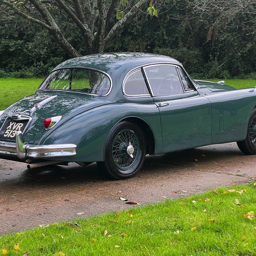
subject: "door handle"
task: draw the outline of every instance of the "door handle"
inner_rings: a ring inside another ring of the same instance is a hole
[[[159,107],[164,107],[169,105],[169,103],[167,102],[161,102],[156,105]]]

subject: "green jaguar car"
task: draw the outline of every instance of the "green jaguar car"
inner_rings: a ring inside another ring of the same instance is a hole
[[[140,53],[106,53],[85,56],[68,60],[57,66],[41,84],[35,94],[24,98],[0,112],[0,158],[21,161],[31,164],[35,163],[50,164],[65,164],[72,162],[84,165],[97,161],[99,169],[115,179],[129,178],[135,175],[142,167],[146,155],[178,151],[205,145],[220,143],[236,142],[241,151],[246,154],[256,154],[256,88],[237,90],[220,82],[216,83],[191,79],[180,62],[172,58],[160,55]]]

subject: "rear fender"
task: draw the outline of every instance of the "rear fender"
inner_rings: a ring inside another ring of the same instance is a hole
[[[68,161],[81,162],[91,162],[104,161],[104,150],[107,137],[113,127],[119,122],[125,118],[133,117],[141,119],[148,124],[151,129],[155,139],[156,145],[156,151],[162,149],[162,139],[160,119],[157,108],[151,104],[139,104],[123,103],[121,104],[113,104],[95,108],[72,118],[53,131],[47,138],[41,140],[39,144],[49,145],[50,144],[73,144],[77,145],[77,152],[76,156],[70,157]],[[62,161],[63,159],[57,159]]]

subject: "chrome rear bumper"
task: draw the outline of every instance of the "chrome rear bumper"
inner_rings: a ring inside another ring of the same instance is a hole
[[[53,158],[68,157],[76,155],[76,147],[78,147],[74,144],[63,144],[41,145],[30,145],[23,141],[23,137],[21,132],[18,132],[16,136],[16,143],[6,142],[0,141],[0,155],[11,156],[17,156],[20,160],[24,160],[28,158],[39,159],[46,159]]]

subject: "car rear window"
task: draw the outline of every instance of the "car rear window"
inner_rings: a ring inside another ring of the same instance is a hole
[[[78,68],[73,68],[71,69],[60,69],[53,72],[48,76],[39,88],[39,89],[56,90],[66,90],[77,91],[91,94],[95,94],[101,96],[108,94],[111,88],[111,82],[108,76],[101,72],[95,70]]]

